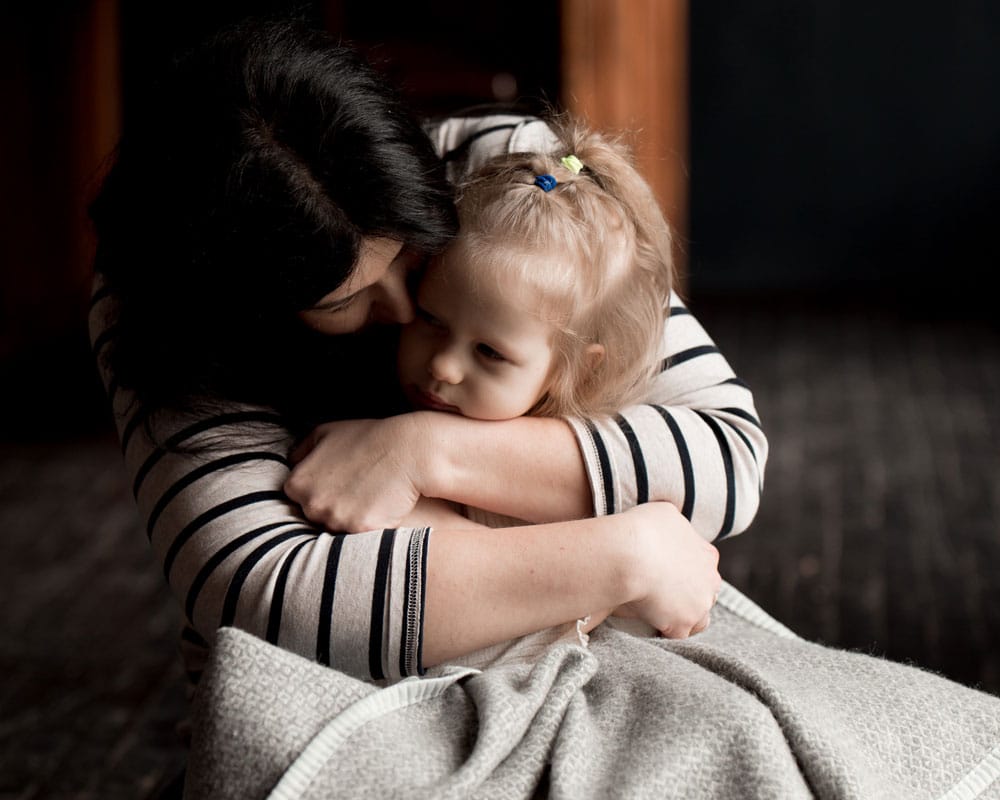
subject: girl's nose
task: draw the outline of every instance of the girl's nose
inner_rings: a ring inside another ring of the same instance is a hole
[[[459,360],[449,348],[443,348],[433,355],[428,364],[428,372],[434,380],[444,383],[455,385],[461,382],[462,374]]]

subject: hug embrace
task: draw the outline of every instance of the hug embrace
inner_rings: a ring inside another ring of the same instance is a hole
[[[188,797],[357,796],[366,792],[420,796],[939,797],[1000,796],[1000,700],[915,669],[802,641],[720,579],[714,539],[742,532],[755,517],[768,448],[751,394],[674,289],[669,226],[618,141],[559,115],[547,120],[506,113],[418,122],[377,74],[351,50],[293,22],[265,21],[234,25],[189,53],[155,86],[123,139],[92,213],[99,239],[91,330],[146,534],[185,619],[180,644],[194,689]]]

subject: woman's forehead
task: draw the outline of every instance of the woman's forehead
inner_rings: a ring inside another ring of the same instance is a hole
[[[354,270],[342,284],[325,298],[329,300],[340,300],[355,294],[382,279],[403,248],[403,241],[381,237],[367,237],[362,240]]]

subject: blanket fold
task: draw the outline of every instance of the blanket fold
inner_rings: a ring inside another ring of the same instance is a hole
[[[219,630],[197,697],[185,798],[266,798],[281,784],[280,798],[396,797],[401,798],[807,798],[1000,799],[1000,698],[959,685],[927,671],[865,655],[820,646],[797,637],[731,587],[726,586],[706,632],[682,641],[638,637],[606,625],[593,631],[589,645],[557,644],[534,664],[503,664],[484,670],[445,671],[435,684],[413,678],[383,689],[315,664],[230,627]]]

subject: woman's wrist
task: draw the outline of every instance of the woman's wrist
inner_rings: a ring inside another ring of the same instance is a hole
[[[644,523],[644,519],[648,516],[647,507],[640,505],[607,517],[617,525],[618,549],[615,562],[621,594],[625,599],[621,601],[621,605],[636,602],[648,594],[651,582],[650,567],[655,554],[650,534],[654,532],[655,524]]]
[[[455,500],[454,492],[450,491],[449,477],[454,471],[450,466],[450,451],[455,439],[453,432],[454,423],[464,421],[459,417],[443,413],[427,411],[415,411],[404,415],[407,427],[402,447],[406,448],[412,463],[411,481],[420,494],[427,497]]]
[[[587,517],[593,514],[591,490],[580,450],[571,427],[562,419],[522,417],[504,421],[483,421],[435,411],[416,411],[406,415],[405,446],[409,448],[413,483],[424,496],[437,497],[537,523],[562,521]]]

